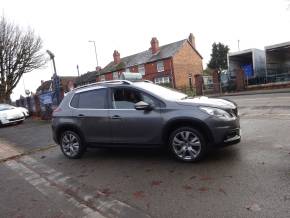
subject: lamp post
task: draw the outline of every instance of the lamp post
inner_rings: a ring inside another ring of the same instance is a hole
[[[52,59],[54,70],[54,74],[57,75],[56,71],[55,60],[54,59],[55,55],[49,50],[46,51],[50,57],[51,61]]]
[[[79,65],[75,66],[77,67],[78,77],[80,76],[79,69]]]
[[[98,59],[97,54],[95,41],[91,40],[87,41],[94,44],[95,54],[97,64],[97,68],[99,66],[98,63]]]
[[[52,79],[55,85],[56,94],[57,104],[61,103],[60,102],[60,81],[57,75],[55,61],[54,59],[55,55],[49,50],[46,51],[50,57],[50,59],[51,59],[53,63],[54,73]]]
[[[90,42],[94,44],[95,53],[97,65],[97,68],[99,66],[98,63],[98,59],[96,47],[95,42],[94,40],[90,40],[87,42]],[[100,73],[98,73],[98,79],[100,79]]]

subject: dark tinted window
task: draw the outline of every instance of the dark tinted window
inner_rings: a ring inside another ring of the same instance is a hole
[[[75,94],[72,100],[71,101],[71,107],[78,108],[79,96],[79,94]]]
[[[106,105],[106,89],[102,89],[104,88],[90,91],[83,92],[78,94],[79,96],[78,104],[78,108],[82,108],[99,109],[104,109]]]

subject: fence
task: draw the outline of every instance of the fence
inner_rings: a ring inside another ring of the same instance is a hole
[[[272,83],[286,82],[290,82],[290,73],[279,73],[272,71],[268,71],[268,74],[266,76],[251,78],[246,78],[246,84],[249,85],[258,85]]]
[[[16,105],[19,107],[24,107],[28,109],[30,115],[38,117],[45,120],[51,119],[52,113],[54,109],[58,106],[57,101],[57,97],[55,93],[50,91],[44,93],[27,97],[16,100]]]

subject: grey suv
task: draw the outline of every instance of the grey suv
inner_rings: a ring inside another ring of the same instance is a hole
[[[195,98],[191,98],[184,94],[152,83],[147,81],[132,82],[124,80],[113,80],[93,84],[74,89],[66,95],[60,105],[53,113],[52,126],[54,140],[59,144],[64,155],[70,158],[80,158],[88,146],[105,147],[155,147],[166,146],[177,159],[188,162],[192,162],[200,160],[207,152],[211,148],[237,143],[241,140],[240,133],[240,127],[237,107],[234,103],[221,99],[212,99],[205,97]]]

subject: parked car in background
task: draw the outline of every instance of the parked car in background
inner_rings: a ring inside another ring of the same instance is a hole
[[[17,107],[7,104],[0,104],[0,125],[4,125],[14,123],[20,123],[24,121],[27,116],[28,118],[29,114],[29,113],[27,109],[22,107]]]
[[[97,83],[74,89],[66,95],[60,105],[53,113],[52,126],[54,140],[59,144],[64,155],[70,158],[80,158],[88,146],[105,147],[156,147],[165,146],[169,148],[174,156],[178,159],[187,162],[193,162],[202,159],[211,147],[217,148],[226,145],[238,143],[241,140],[239,119],[237,106],[233,103],[222,99],[211,99],[206,97],[196,98],[192,98],[180,92],[154,84],[148,81],[144,81],[132,82],[124,80],[114,80]]]

